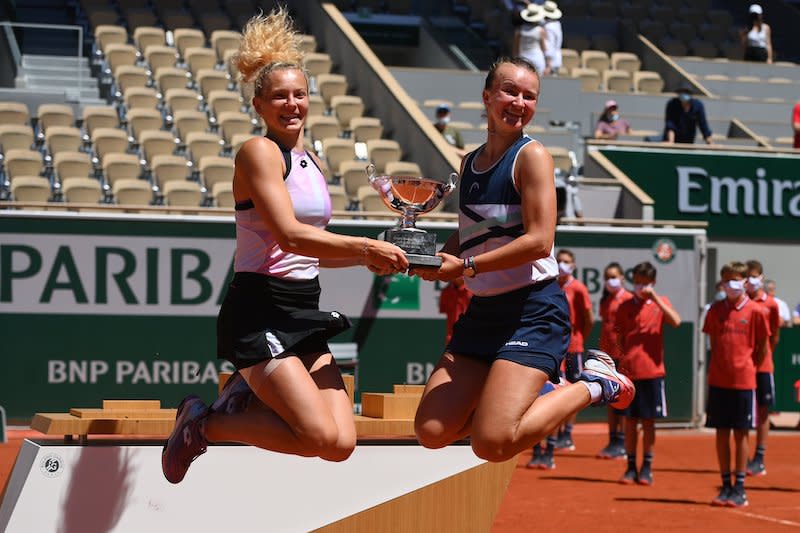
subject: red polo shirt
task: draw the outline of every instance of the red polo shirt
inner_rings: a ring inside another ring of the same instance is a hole
[[[621,304],[618,309],[615,322],[617,332],[621,341],[622,355],[620,362],[620,370],[630,378],[638,380],[665,377],[663,334],[664,314],[661,309],[652,299],[642,300],[634,297]],[[667,297],[660,296],[661,301],[671,308],[671,304]]]
[[[584,351],[584,339],[583,332],[585,325],[585,311],[593,309],[587,287],[581,282],[572,276],[570,276],[561,287],[565,294],[569,305],[572,332],[570,344],[567,351],[576,353]]]
[[[711,338],[711,359],[709,367],[708,381],[709,385],[728,389],[751,390],[756,389],[756,368],[754,362],[755,350],[758,343],[770,336],[766,315],[760,307],[746,296],[736,306],[725,300],[713,304],[708,311],[703,329]]]
[[[760,305],[762,309],[766,314],[770,338],[780,327],[781,323],[779,307],[775,299],[762,290],[759,295],[752,299],[756,304]],[[757,372],[774,373],[773,353],[771,344],[768,340],[766,353],[762,362],[757,368]]]
[[[601,350],[611,355],[614,359],[618,359],[621,355],[621,344],[615,328],[615,318],[619,308],[622,303],[632,298],[633,294],[622,287],[619,291],[610,295],[600,302],[599,313],[602,320],[599,345]]]

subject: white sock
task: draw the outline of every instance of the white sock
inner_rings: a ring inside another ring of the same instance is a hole
[[[602,388],[600,384],[595,382],[579,381],[579,383],[585,385],[590,395],[591,401],[593,403],[597,402],[601,398],[602,392]]]

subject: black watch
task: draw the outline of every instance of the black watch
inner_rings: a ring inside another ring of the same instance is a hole
[[[477,272],[475,265],[475,260],[473,255],[463,259],[463,275],[469,278],[473,278],[476,276]]]

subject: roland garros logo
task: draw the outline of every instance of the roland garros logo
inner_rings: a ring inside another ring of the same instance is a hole
[[[40,469],[44,476],[52,478],[60,476],[64,468],[64,463],[63,458],[56,454],[50,453],[43,457],[40,463]]]
[[[669,239],[663,238],[656,241],[652,248],[653,256],[659,263],[666,264],[672,262],[675,257],[676,249],[675,243]]]

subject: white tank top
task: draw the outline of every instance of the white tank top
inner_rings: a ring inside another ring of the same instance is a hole
[[[286,252],[282,250],[253,205],[251,200],[237,204],[235,213],[236,227],[236,248],[234,266],[235,272],[254,272],[285,279],[306,280],[316,278],[319,272],[319,259]],[[288,152],[282,150],[289,171],[285,178],[285,184],[291,198],[296,220],[320,228],[325,228],[330,220],[331,214],[331,203],[325,178],[306,151],[298,152],[294,151]]]
[[[756,26],[753,26],[747,34],[747,44],[749,47],[760,48],[767,48],[766,24],[761,24],[761,28],[759,31]]]

